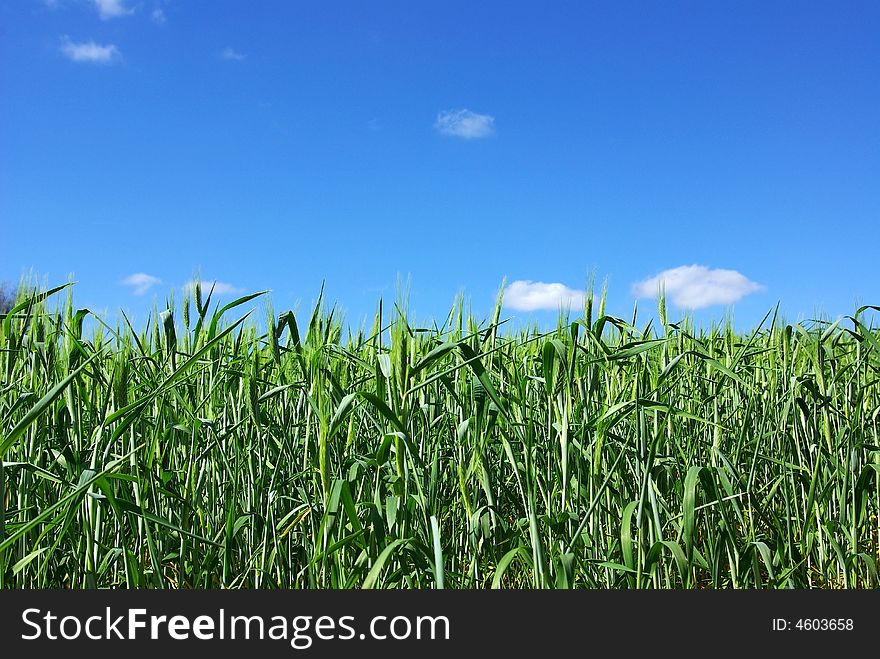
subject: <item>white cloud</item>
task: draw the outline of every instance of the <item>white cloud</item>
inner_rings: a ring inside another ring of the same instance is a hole
[[[203,295],[206,295],[213,289],[214,294],[222,295],[223,294],[232,294],[244,292],[244,289],[235,286],[229,283],[214,280],[212,281],[199,281]],[[190,281],[185,284],[183,288],[185,292],[190,292],[195,288],[196,281]]]
[[[102,20],[107,20],[120,17],[134,13],[134,9],[127,8],[122,0],[93,0],[99,15]]]
[[[569,288],[562,283],[552,283],[536,282],[525,280],[517,280],[508,285],[505,289],[503,297],[503,305],[512,309],[523,311],[546,310],[557,310],[561,308],[579,307],[583,306],[586,293]]]
[[[133,287],[133,294],[138,295],[143,295],[152,287],[161,283],[161,279],[145,273],[136,273],[127,277],[120,282],[123,285]]]
[[[222,59],[230,61],[241,61],[245,59],[246,55],[238,52],[230,47],[226,47],[221,51],[220,55]]]
[[[167,20],[166,16],[164,12],[161,8],[157,8],[152,11],[151,16],[151,20],[158,25],[165,24]]]
[[[494,133],[494,117],[487,115],[478,114],[467,109],[441,111],[438,115],[434,125],[441,134],[468,139],[486,138]]]
[[[69,59],[76,62],[86,62],[104,64],[109,64],[116,60],[120,57],[120,53],[117,47],[113,44],[103,45],[98,44],[93,41],[76,43],[72,41],[66,36],[62,38],[60,49],[63,55]]]
[[[688,265],[669,269],[632,285],[632,294],[637,298],[649,298],[657,296],[662,285],[665,291],[666,298],[679,308],[698,309],[716,305],[733,303],[752,293],[764,290],[764,286],[750,280],[738,271],[725,269],[710,269],[701,265]]]

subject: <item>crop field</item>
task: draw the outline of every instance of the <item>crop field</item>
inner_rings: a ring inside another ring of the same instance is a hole
[[[603,296],[589,296],[583,310],[561,315],[555,330],[506,329],[499,302],[491,319],[471,318],[460,302],[429,327],[409,321],[403,304],[378,305],[373,327],[353,332],[321,301],[306,315],[272,311],[266,295],[255,293],[222,306],[200,289],[136,327],[125,319],[112,327],[71,303],[70,286],[22,293],[0,324],[0,586],[7,588],[789,588],[876,588],[880,543],[880,337],[865,306],[840,320],[788,324],[771,311],[755,330],[737,334],[730,323],[696,331],[689,320],[668,319],[661,300],[655,322],[606,316]]]

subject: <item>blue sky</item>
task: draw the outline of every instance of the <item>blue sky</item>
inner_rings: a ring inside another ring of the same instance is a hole
[[[462,290],[478,315],[487,315],[506,276],[505,316],[547,320],[561,301],[575,301],[591,275],[608,286],[609,310],[625,316],[664,280],[674,316],[688,310],[698,319],[722,318],[732,308],[738,323],[755,323],[778,302],[788,318],[851,314],[859,304],[880,304],[875,250],[880,240],[880,6],[875,2],[255,2],[160,0],[18,0],[0,5],[0,221],[3,235],[0,279],[14,282],[30,271],[51,285],[75,278],[77,304],[99,310],[125,309],[139,318],[198,274],[229,292],[271,289],[275,309],[308,308],[322,286],[353,323],[371,314],[380,296],[393,301],[398,279],[410,279],[410,305],[417,317],[443,316]]]

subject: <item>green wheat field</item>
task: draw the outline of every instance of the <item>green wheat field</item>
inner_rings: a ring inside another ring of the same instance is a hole
[[[355,332],[320,300],[309,314],[276,313],[261,292],[220,306],[201,288],[136,327],[123,316],[116,327],[73,304],[70,284],[48,291],[23,290],[0,324],[0,586],[7,588],[688,588],[876,588],[880,543],[880,334],[868,321],[870,306],[839,320],[787,323],[771,310],[752,332],[735,333],[731,321],[697,331],[689,319],[669,320],[661,299],[655,322],[606,316],[604,295],[588,296],[583,310],[560,315],[555,330],[509,329],[498,302],[492,318],[474,319],[459,300],[446,317],[426,327],[408,319],[405,304],[378,304],[373,327]]]

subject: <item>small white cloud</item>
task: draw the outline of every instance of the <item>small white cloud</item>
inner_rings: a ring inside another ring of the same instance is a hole
[[[525,280],[517,280],[508,285],[505,289],[503,296],[503,305],[512,309],[523,311],[546,310],[557,310],[561,308],[582,307],[585,300],[585,293],[570,288],[560,283],[552,283],[536,282]]]
[[[162,25],[166,23],[167,19],[164,11],[160,8],[155,8],[151,13],[151,20],[158,25]]]
[[[120,282],[123,285],[132,287],[132,291],[134,295],[143,295],[152,287],[161,283],[161,279],[145,273],[136,273],[127,277]]]
[[[134,13],[134,9],[127,8],[122,0],[92,0],[98,11],[99,17],[103,20],[107,20],[120,17]]]
[[[494,133],[494,117],[488,115],[478,114],[467,109],[441,111],[438,115],[434,125],[441,134],[466,139],[475,139],[489,137]]]
[[[226,47],[221,51],[220,55],[222,59],[229,61],[241,61],[245,59],[246,55],[238,52],[230,47]]]
[[[213,293],[218,295],[227,294],[235,294],[244,292],[244,289],[235,286],[229,283],[214,280],[212,281],[191,281],[186,283],[183,288],[184,292],[190,293],[194,288],[196,283],[200,284],[203,295],[207,295],[213,288]]]
[[[117,46],[112,44],[102,45],[98,44],[93,41],[85,42],[73,42],[66,36],[62,38],[60,49],[63,55],[69,59],[76,62],[84,62],[104,64],[109,64],[115,61],[121,56]]]
[[[646,298],[657,297],[662,286],[666,296],[678,308],[698,309],[723,304],[731,304],[752,293],[764,290],[764,286],[750,280],[738,271],[725,269],[712,269],[699,265],[688,265],[669,269],[632,285],[632,295],[637,298]]]

